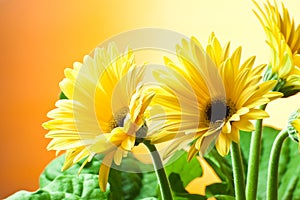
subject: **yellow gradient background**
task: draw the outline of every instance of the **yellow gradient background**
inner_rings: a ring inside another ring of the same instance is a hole
[[[41,123],[47,120],[46,113],[53,108],[59,93],[58,83],[63,77],[63,68],[70,67],[74,61],[81,61],[84,55],[88,53],[100,43],[111,36],[127,30],[135,29],[141,27],[156,27],[170,29],[190,36],[194,35],[205,45],[210,32],[214,31],[223,44],[228,40],[232,40],[232,47],[243,46],[243,58],[257,54],[257,64],[267,62],[269,51],[264,42],[265,38],[263,30],[251,10],[254,6],[251,1],[241,0],[225,1],[221,0],[161,1],[142,1],[134,0],[126,1],[66,0],[62,1],[56,0],[47,1],[29,0],[0,0],[0,46],[0,86],[1,90],[0,117],[0,156],[0,199],[21,189],[34,190],[38,188],[39,175],[50,160],[54,158],[54,152],[47,152],[46,145],[50,141],[44,138],[46,131],[41,128]],[[290,112],[300,106],[300,95],[286,100],[279,100],[269,106],[272,118],[266,122],[277,127],[283,127]],[[298,24],[300,17],[300,2],[293,0],[286,0],[285,3]]]

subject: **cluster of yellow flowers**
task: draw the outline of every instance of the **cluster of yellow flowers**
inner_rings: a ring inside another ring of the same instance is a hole
[[[269,3],[265,6],[265,12],[261,9],[257,3],[255,2],[259,12],[255,12],[261,23],[266,33],[267,37],[267,42],[271,49],[272,56],[271,61],[269,65],[267,73],[265,73],[265,79],[274,79],[278,81],[278,82],[274,90],[279,91],[283,93],[285,97],[292,95],[300,91],[300,25],[295,25],[294,20],[290,16],[288,11],[283,4],[281,5],[282,11],[280,14],[279,8],[275,1],[274,6]],[[261,15],[257,14],[260,13]]]
[[[151,83],[144,80],[147,65],[136,66],[133,50],[128,50],[121,54],[112,42],[107,49],[101,48],[96,48],[92,56],[85,56],[83,63],[75,62],[72,69],[65,69],[65,77],[60,84],[60,88],[67,98],[56,101],[56,108],[48,113],[50,120],[42,125],[50,132],[45,136],[52,139],[48,146],[48,150],[66,151],[66,159],[63,169],[67,169],[75,163],[85,158],[82,167],[97,154],[105,154],[99,173],[99,182],[101,189],[105,191],[111,164],[120,165],[122,158],[136,146],[146,141],[155,144],[173,140],[175,145],[170,146],[169,153],[182,144],[187,144],[190,159],[198,153],[202,155],[215,145],[220,155],[224,156],[228,154],[231,142],[239,143],[239,130],[248,131],[253,131],[254,127],[251,121],[268,117],[268,113],[258,107],[283,96],[290,96],[300,91],[300,30],[299,26],[295,29],[294,21],[290,19],[288,12],[282,5],[283,13],[279,12],[277,5],[267,4],[265,12],[258,6],[260,20],[267,34],[267,41],[273,52],[269,66],[261,65],[254,67],[255,56],[251,57],[242,62],[241,57],[242,48],[240,47],[231,52],[229,41],[223,48],[213,32],[209,37],[208,44],[204,49],[198,40],[193,37],[189,40],[182,40],[182,44],[177,46],[177,55],[179,62],[165,58],[166,69],[150,71],[156,81]],[[300,132],[300,118],[293,122],[296,129]],[[263,81],[263,73],[266,68]]]

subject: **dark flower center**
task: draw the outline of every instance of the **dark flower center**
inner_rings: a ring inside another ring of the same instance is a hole
[[[124,107],[114,114],[114,118],[111,121],[111,130],[117,127],[124,127],[124,122],[126,117],[129,112],[129,108],[128,107]],[[135,142],[135,146],[136,146],[143,142],[148,130],[146,123],[144,123],[137,131],[135,136],[136,138]]]
[[[124,107],[114,114],[113,120],[111,122],[111,127],[112,129],[118,127],[123,127],[124,125],[124,121],[129,111],[129,108],[128,107]]]
[[[235,109],[234,108],[233,104],[223,99],[216,99],[214,100],[213,100],[207,105],[205,110],[206,118],[210,123],[214,123],[218,121],[222,121],[230,117],[233,113]]]

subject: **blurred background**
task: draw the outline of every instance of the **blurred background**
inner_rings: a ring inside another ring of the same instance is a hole
[[[209,35],[213,30],[224,45],[227,40],[232,40],[232,47],[243,46],[243,59],[257,54],[257,64],[268,62],[269,51],[264,41],[265,35],[258,21],[252,12],[253,4],[248,0],[234,0],[228,1],[216,0],[206,1],[202,0],[178,1],[165,0],[143,1],[133,0],[124,2],[114,0],[109,2],[96,0],[83,1],[77,0],[51,1],[25,0],[0,0],[0,46],[0,87],[1,91],[0,106],[0,161],[0,195],[1,199],[21,189],[32,191],[38,188],[39,175],[50,160],[55,157],[55,152],[47,152],[46,147],[49,140],[44,138],[46,131],[42,129],[41,123],[47,120],[46,113],[53,108],[60,92],[58,85],[59,81],[64,77],[63,72],[64,68],[71,67],[74,61],[82,61],[83,56],[90,53],[99,43],[112,36],[121,32],[142,27],[155,27],[169,29],[190,36],[194,35],[205,45]],[[285,126],[288,114],[300,106],[300,96],[299,95],[284,101],[280,100],[271,104],[268,108],[271,113],[271,118],[265,122],[279,128]],[[300,16],[300,2],[292,0],[285,0],[285,4],[298,24]]]

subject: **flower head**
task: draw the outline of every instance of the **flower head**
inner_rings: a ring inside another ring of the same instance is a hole
[[[85,55],[83,63],[74,62],[73,69],[66,68],[65,73],[65,77],[60,83],[60,87],[62,91],[68,99],[58,100],[56,103],[56,108],[49,112],[48,117],[53,119],[43,124],[43,127],[49,131],[45,137],[52,139],[47,148],[50,150],[66,150],[66,159],[62,170],[69,168],[72,164],[77,162],[86,157],[82,167],[88,162],[97,154],[105,154],[99,173],[99,184],[101,189],[105,191],[111,164],[120,165],[122,159],[134,146],[138,144],[138,138],[145,137],[146,131],[143,129],[145,121],[145,112],[154,95],[150,90],[144,90],[143,82],[144,66],[138,67],[136,66],[133,53],[129,51],[123,54],[119,54],[118,50],[114,44],[110,44],[107,50],[102,48],[96,48],[93,53],[93,57]]]
[[[299,142],[300,140],[300,109],[298,109],[298,110],[291,114],[291,115],[288,122],[288,131],[289,135],[295,142],[299,143],[299,150],[300,152],[300,142]]]
[[[254,11],[256,15],[260,21],[266,33],[267,37],[267,42],[271,49],[271,53],[272,57],[268,68],[265,73],[265,80],[279,80],[274,90],[283,92],[285,97],[293,95],[300,91],[300,25],[295,25],[294,20],[290,16],[288,11],[283,4],[281,4],[282,12],[280,12],[279,8],[275,1],[274,7],[269,1],[264,6],[264,10],[255,2],[259,12]]]
[[[183,40],[181,46],[177,46],[177,55],[180,62],[181,63],[177,64],[166,57],[166,63],[170,68],[171,75],[161,73],[156,75],[157,79],[165,84],[173,90],[183,94],[184,102],[189,105],[190,110],[186,110],[181,114],[189,116],[190,121],[185,123],[187,136],[177,140],[186,140],[188,136],[193,138],[189,152],[189,159],[199,152],[203,155],[214,143],[220,155],[224,156],[228,154],[229,148],[232,141],[239,143],[239,130],[250,131],[255,130],[250,120],[268,117],[268,113],[256,107],[267,103],[271,100],[282,96],[280,92],[269,92],[276,85],[276,81],[268,81],[260,84],[261,77],[261,73],[265,66],[261,65],[253,68],[255,57],[251,57],[242,64],[240,64],[241,52],[241,47],[237,48],[231,55],[229,49],[230,43],[227,43],[223,48],[213,33],[209,39],[205,54],[201,45],[195,37],[189,41]],[[183,79],[188,83],[186,84],[179,82]],[[196,101],[189,100],[196,97]],[[170,104],[173,100],[169,98]],[[177,112],[181,112],[179,107]],[[175,82],[179,84],[171,84]]]

